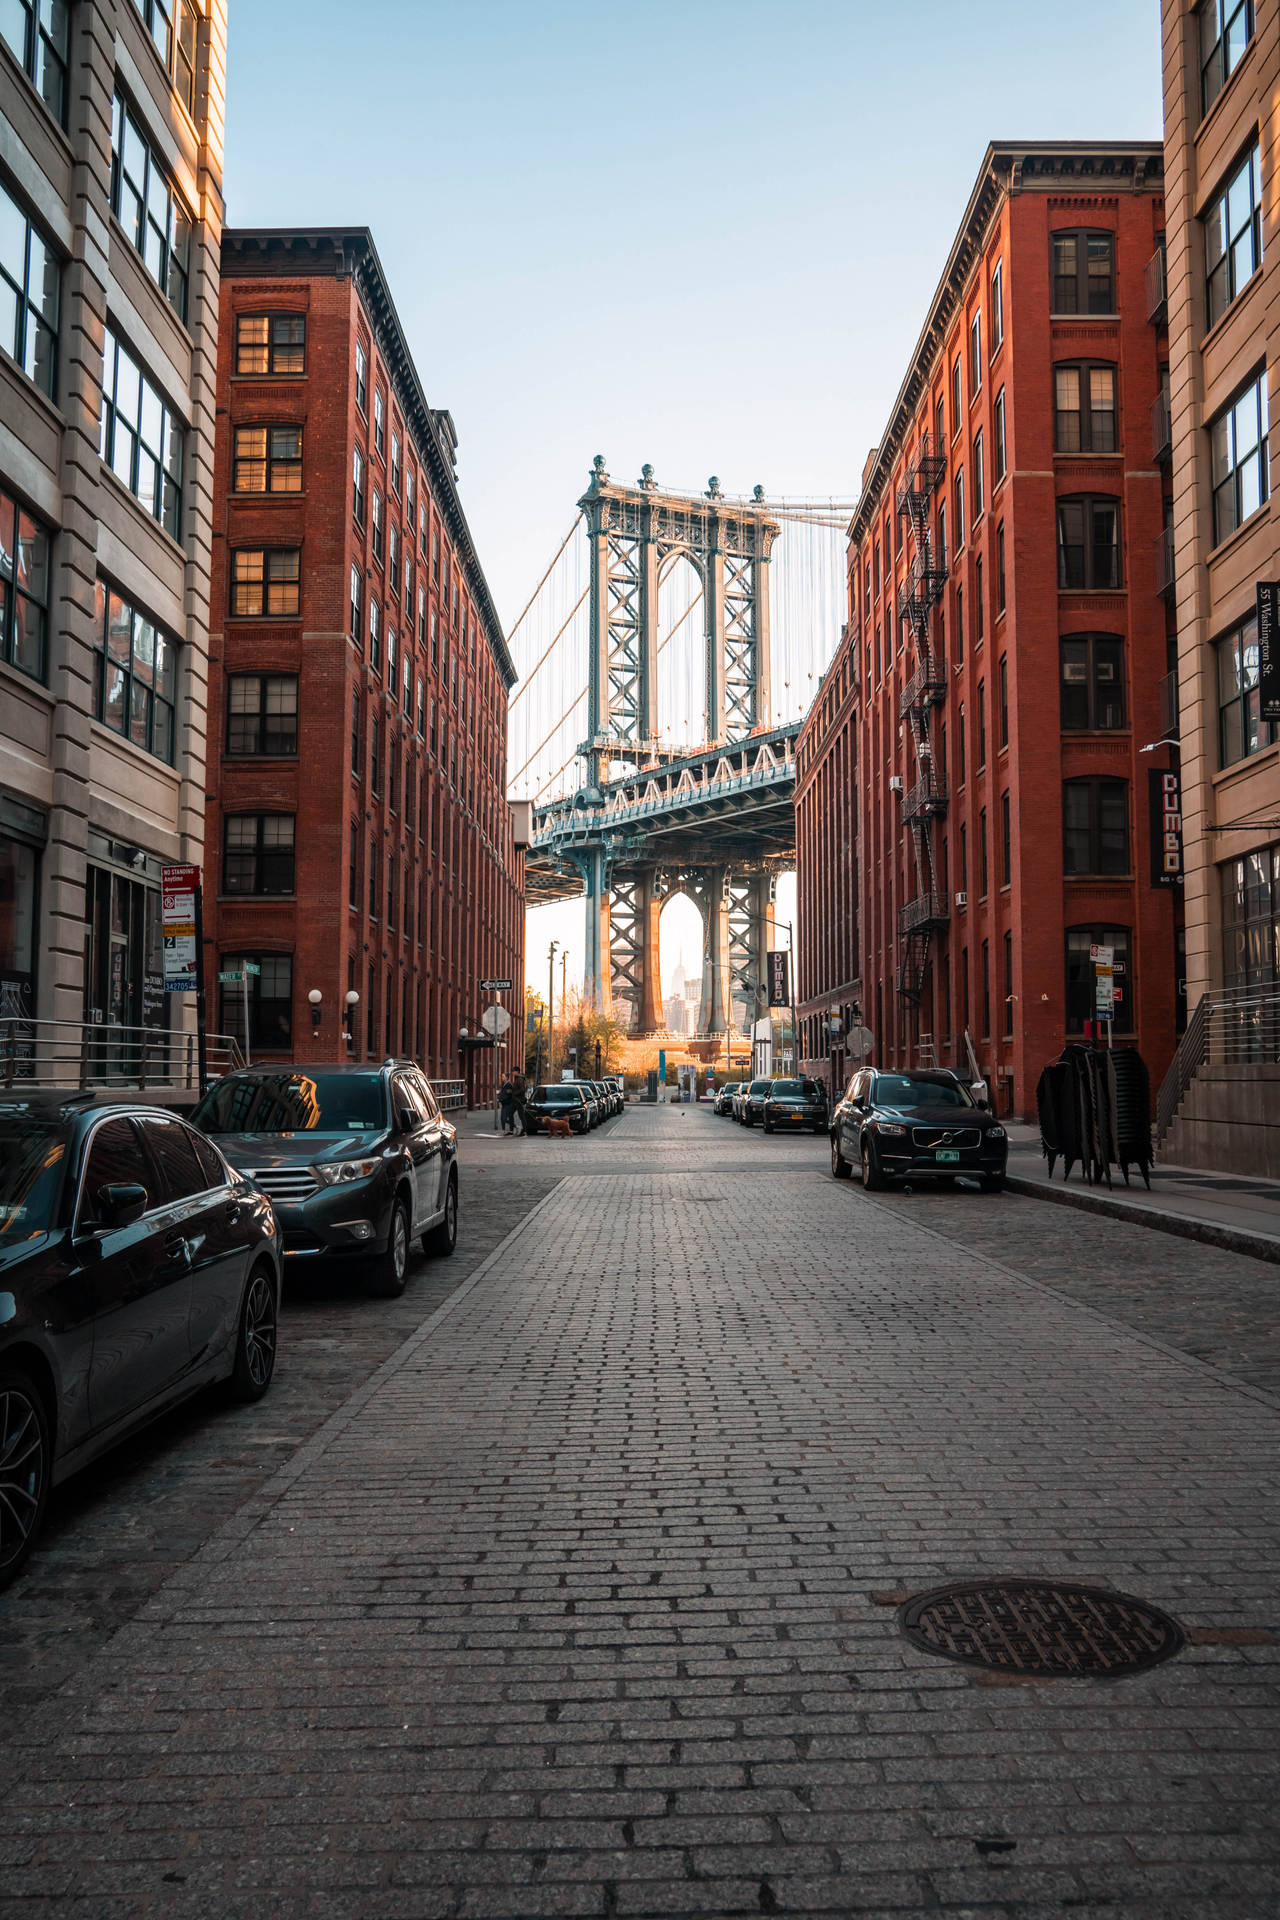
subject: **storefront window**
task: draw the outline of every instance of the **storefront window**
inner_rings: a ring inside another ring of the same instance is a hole
[[[91,831],[86,886],[85,1020],[107,1029],[91,1063],[92,1078],[132,1080],[145,1068],[148,1077],[161,1078],[168,1066],[166,1047],[157,1037],[168,1032],[169,1018],[163,975],[163,949],[160,908],[160,861],[143,850]]]
[[[0,831],[0,1071],[6,1069],[11,1055],[16,1062],[16,1076],[24,1077],[23,1061],[31,1056],[34,1030],[26,1025],[36,1014],[35,977],[37,874],[39,857],[35,848]]]
[[[1223,864],[1221,869],[1223,912],[1223,983],[1227,988],[1274,987],[1280,983],[1280,841]]]

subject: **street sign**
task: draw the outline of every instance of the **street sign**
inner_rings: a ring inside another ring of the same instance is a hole
[[[487,1032],[496,1036],[505,1034],[511,1023],[511,1018],[507,1011],[499,1005],[493,1005],[485,1009],[482,1018],[482,1024]]]
[[[1258,653],[1259,714],[1262,721],[1280,721],[1280,588],[1280,582],[1258,581],[1256,585],[1256,618]]]
[[[1113,1016],[1115,994],[1114,979],[1110,968],[1104,969],[1099,968],[1097,972],[1095,984],[1095,1003],[1098,1016],[1109,1018]]]
[[[238,985],[242,984],[245,976],[241,970],[227,970],[219,972],[217,977],[219,984],[233,984]]]
[[[859,1064],[869,1059],[874,1047],[874,1038],[870,1029],[861,1025],[854,1025],[849,1031],[847,1049],[850,1057]]]
[[[1091,944],[1090,949],[1090,959],[1096,965],[1112,966],[1114,959],[1114,947],[1109,945]]]
[[[484,979],[479,983],[481,991],[490,992],[504,992],[513,990],[513,982],[511,978],[498,978],[496,979]]]
[[[198,992],[198,949],[196,919],[196,893],[200,883],[200,867],[189,864],[162,865],[161,877],[163,980],[165,992]]]

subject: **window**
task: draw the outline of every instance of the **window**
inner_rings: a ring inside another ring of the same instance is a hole
[[[369,665],[375,674],[381,674],[381,645],[380,606],[376,599],[371,599],[369,614]]]
[[[411,542],[407,540],[403,566],[403,596],[407,617],[412,621],[411,606],[413,583],[413,563],[410,557],[411,549]]]
[[[1268,436],[1269,427],[1267,374],[1264,368],[1209,427],[1213,497],[1213,536],[1215,544],[1223,540],[1266,502],[1269,493]]]
[[[1065,929],[1065,1026],[1068,1033],[1082,1033],[1085,1023],[1094,1020],[1096,1005],[1096,973],[1091,951],[1094,946],[1110,947],[1113,952],[1114,985],[1116,994],[1113,1027],[1116,1032],[1131,1032],[1133,1027],[1133,985],[1129,929],[1095,925]]]
[[[375,488],[372,495],[372,548],[375,559],[382,564],[384,552],[384,535],[382,505],[382,499],[379,491]]]
[[[387,661],[387,683],[394,691],[396,676],[396,636],[395,629],[389,625],[387,631],[386,657]]]
[[[959,837],[959,872],[960,890],[967,893],[968,883],[967,836],[967,825],[962,822],[960,826]]]
[[[402,476],[401,443],[399,433],[393,428],[391,436],[391,484],[396,496],[400,497],[402,489]]]
[[[1271,844],[1224,863],[1221,868],[1223,941],[1223,983],[1225,987],[1258,986],[1273,987],[1280,983],[1280,842]]]
[[[1119,501],[1106,497],[1074,496],[1059,500],[1057,510],[1058,564],[1059,588],[1065,590],[1113,590],[1121,585],[1120,558]]]
[[[1003,260],[998,260],[993,270],[991,278],[991,345],[993,354],[1002,343],[1004,330],[1003,307]]]
[[[237,492],[260,493],[299,493],[302,489],[302,432],[298,426],[280,427],[239,427],[235,429],[233,463],[233,489]]]
[[[1060,641],[1061,725],[1064,731],[1115,730],[1125,726],[1125,710],[1122,637],[1104,634],[1065,635]]]
[[[355,912],[359,907],[358,854],[358,839],[359,831],[357,822],[353,820],[349,823],[348,899],[349,908]]]
[[[425,691],[423,679],[419,676],[416,681],[416,709],[415,726],[419,739],[423,738],[425,727]]]
[[[1005,389],[1001,387],[995,399],[993,421],[993,484],[998,485],[1007,473],[1007,442]]]
[[[1004,977],[1004,989],[1003,993],[1004,1007],[1003,1033],[1006,1038],[1011,1038],[1014,1030],[1013,953],[1012,932],[1006,931],[1003,937]]]
[[[982,318],[980,308],[974,315],[970,323],[969,335],[970,363],[970,401],[981,389],[982,379]]]
[[[400,754],[398,741],[393,738],[388,738],[388,809],[393,813],[398,812],[398,801]]]
[[[1254,31],[1254,0],[1203,0],[1200,10],[1200,45],[1202,113],[1207,114],[1241,59]]]
[[[152,621],[99,580],[95,590],[95,632],[96,717],[114,731],[169,765],[174,762],[177,647]]]
[[[419,645],[425,649],[427,640],[427,607],[425,586],[420,584],[418,588],[417,601],[417,629]]]
[[[135,4],[188,112],[194,113],[197,24],[198,17],[195,0],[135,0]]]
[[[1056,314],[1110,314],[1114,312],[1114,236],[1107,232],[1078,230],[1054,233],[1051,237],[1052,273],[1052,311]]]
[[[353,563],[350,574],[350,636],[358,643],[361,636],[361,623],[360,619],[362,592],[362,577],[358,566]]]
[[[979,835],[979,898],[986,898],[989,887],[988,851],[987,809],[984,806],[979,811],[978,829]]]
[[[965,498],[965,479],[964,470],[961,466],[956,472],[954,486],[956,547],[958,551],[964,544],[966,533]]]
[[[177,1119],[162,1119],[148,1115],[138,1121],[156,1174],[158,1191],[149,1197],[151,1208],[168,1206],[207,1191],[210,1184],[195,1148],[195,1137]]]
[[[975,562],[975,649],[983,644],[985,632],[984,564],[980,555]]]
[[[1226,187],[1204,217],[1207,284],[1207,325],[1212,327],[1250,279],[1263,260],[1260,150],[1257,141],[1227,182]]]
[[[958,354],[953,362],[951,380],[951,429],[953,438],[959,432],[962,414],[962,370],[960,357]]]
[[[1078,363],[1055,366],[1055,451],[1063,453],[1091,452],[1112,454],[1117,448],[1115,387],[1115,368],[1104,364]]]
[[[353,448],[353,516],[358,526],[364,528],[366,509],[365,470],[365,460],[361,449],[358,445]]]
[[[947,563],[947,534],[946,501],[939,501],[937,524],[937,556],[939,569],[945,572]]]
[[[1006,656],[1002,656],[999,662],[998,671],[999,723],[999,744],[1001,748],[1007,747],[1009,743],[1008,665]]]
[[[361,415],[367,418],[367,386],[368,364],[366,352],[361,342],[357,340],[355,347],[355,393],[357,405]]]
[[[1251,615],[1240,627],[1217,643],[1220,766],[1224,768],[1265,749],[1280,738],[1280,724],[1260,720],[1259,657],[1255,615]]]
[[[388,582],[391,592],[398,598],[400,594],[399,549],[399,532],[397,524],[393,521],[389,524],[388,545]]]
[[[375,449],[380,458],[385,456],[385,402],[381,390],[375,387],[374,404],[374,431]]]
[[[232,553],[231,610],[232,616],[281,617],[296,616],[300,611],[300,549],[240,549]]]
[[[353,690],[352,701],[351,736],[351,772],[358,780],[362,775],[360,712],[360,696],[358,690]]]
[[[1127,874],[1129,870],[1128,819],[1128,782],[1119,779],[1091,778],[1066,781],[1063,786],[1064,872],[1068,875],[1106,875]]]
[[[55,397],[59,314],[60,266],[52,248],[7,191],[0,184],[0,345],[49,398]]]
[[[381,727],[379,717],[371,704],[370,719],[370,772],[371,792],[376,796],[380,795],[382,774],[381,759]]]
[[[402,673],[401,706],[405,716],[410,716],[412,709],[412,677],[411,660],[407,646],[402,653],[401,669]]]
[[[0,490],[0,659],[41,682],[46,676],[50,586],[49,534],[9,495]]]
[[[219,972],[243,972],[246,960],[258,967],[258,972],[249,974],[247,983],[249,1004],[251,1051],[256,1052],[288,1051],[292,1044],[292,956],[260,953],[255,955],[225,954],[219,958]],[[245,985],[233,982],[222,985],[220,992],[219,1027],[224,1034],[243,1036]]]
[[[237,756],[296,755],[298,742],[298,681],[296,675],[230,675],[228,679],[227,754]]]
[[[180,537],[184,429],[137,363],[108,329],[104,336],[103,400],[100,430],[100,454],[120,480],[175,540]]]
[[[985,510],[985,454],[983,434],[980,430],[974,438],[972,451],[973,459],[973,517],[975,524]]]
[[[990,1014],[990,986],[989,941],[984,939],[981,945],[981,995],[980,1018],[980,1037],[988,1037],[991,1031]]]
[[[263,813],[259,814],[229,814],[224,819],[223,892],[229,895],[291,895],[294,891],[294,814]]]
[[[49,0],[7,0],[0,8],[0,34],[18,64],[31,80],[58,124],[65,125],[71,8],[65,4],[51,4]]]
[[[412,546],[416,482],[415,471],[412,466],[407,466],[405,477],[406,544]]]
[[[1001,797],[1001,861],[1002,885],[1008,887],[1011,883],[1012,862],[1011,857],[1011,812],[1010,793],[1006,788]]]
[[[964,704],[962,701],[958,706],[957,721],[957,759],[959,783],[964,785],[967,775],[966,717]]]
[[[965,639],[964,616],[964,596],[962,587],[957,587],[955,598],[955,627],[956,661],[957,666],[962,665],[964,660]]]
[[[371,838],[369,852],[369,871],[368,912],[370,918],[376,920],[379,915],[381,902],[380,881],[380,853],[379,844],[376,838]]]
[[[294,313],[274,313],[262,315],[238,315],[236,325],[236,374],[301,375],[305,370],[305,315]]]
[[[160,287],[180,320],[186,321],[192,218],[175,191],[133,112],[118,93],[113,102],[111,208],[156,284]]]
[[[1005,535],[1003,521],[997,527],[996,541],[997,583],[997,614],[1001,615],[1006,611],[1007,601],[1006,575]]]

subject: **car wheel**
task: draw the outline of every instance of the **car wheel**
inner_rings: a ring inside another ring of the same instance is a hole
[[[394,1298],[402,1294],[406,1287],[409,1245],[409,1217],[405,1202],[398,1198],[394,1203],[387,1248],[371,1262],[364,1280],[365,1291],[373,1297]]]
[[[838,1134],[833,1133],[831,1137],[831,1170],[833,1178],[847,1180],[851,1177],[853,1170],[852,1166],[843,1155],[840,1150]]]
[[[0,1590],[9,1584],[28,1558],[44,1522],[53,1462],[49,1421],[42,1395],[25,1372],[15,1367],[0,1369]]]
[[[238,1402],[251,1403],[262,1398],[271,1384],[276,1359],[278,1323],[276,1290],[272,1273],[268,1267],[258,1266],[250,1275],[240,1312],[233,1367],[227,1383],[229,1396]]]
[[[456,1171],[451,1170],[448,1178],[443,1219],[423,1236],[423,1249],[429,1255],[445,1258],[454,1252],[457,1240],[458,1204],[458,1183]]]
[[[885,1178],[875,1160],[874,1150],[869,1144],[864,1142],[861,1148],[861,1175],[863,1188],[868,1191],[876,1191],[883,1190],[885,1186]]]
[[[1003,1191],[1005,1186],[1005,1177],[1004,1173],[988,1175],[980,1175],[981,1190],[985,1193],[999,1193]]]

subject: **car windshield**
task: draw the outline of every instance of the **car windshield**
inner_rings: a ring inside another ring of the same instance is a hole
[[[194,1123],[208,1134],[269,1133],[289,1134],[301,1132],[339,1133],[381,1131],[388,1124],[381,1076],[372,1074],[321,1071],[239,1073],[227,1077],[210,1090],[193,1114]]]
[[[765,1077],[751,1082],[748,1090],[751,1095],[766,1093],[774,1083]]]
[[[62,1174],[66,1155],[66,1140],[62,1128],[32,1121],[24,1117],[19,1125],[11,1119],[0,1120],[0,1248],[10,1247],[48,1231],[54,1223]]]
[[[875,1104],[897,1110],[903,1110],[920,1107],[967,1107],[974,1104],[966,1089],[955,1081],[902,1075],[879,1075],[875,1081],[874,1092]]]
[[[540,1087],[536,1090],[535,1099],[538,1103],[576,1105],[581,1103],[582,1095],[578,1087],[571,1085],[552,1085]]]

